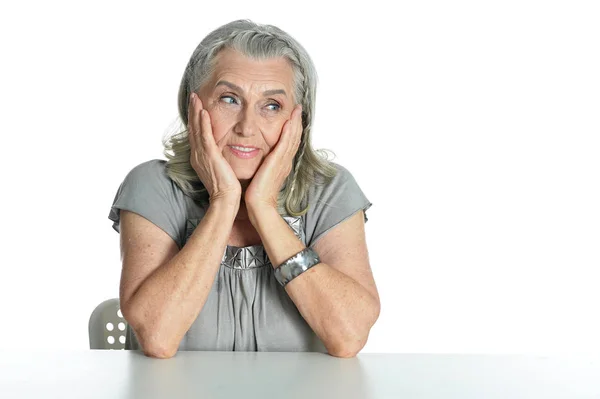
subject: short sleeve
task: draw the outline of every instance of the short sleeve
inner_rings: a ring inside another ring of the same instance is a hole
[[[186,215],[186,203],[183,197],[184,195],[180,188],[166,175],[165,160],[153,160],[138,165],[129,172],[118,189],[108,217],[113,221],[113,228],[119,233],[120,210],[125,210],[133,212],[145,218],[166,232],[177,244],[181,249],[183,235],[182,231],[185,227]]]
[[[365,212],[370,208],[372,204],[367,198],[359,186],[352,174],[345,168],[337,163],[330,162],[338,171],[337,175],[327,184],[314,186],[309,195],[309,208],[305,216],[305,229],[307,246],[311,247],[332,228],[349,218],[362,209],[364,213],[365,224],[368,219]]]

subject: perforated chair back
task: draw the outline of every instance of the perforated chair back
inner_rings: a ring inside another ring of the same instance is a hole
[[[118,298],[113,298],[105,301],[98,305],[92,313],[89,322],[89,333],[90,349],[125,349],[127,323],[122,314],[120,308],[120,303]]]

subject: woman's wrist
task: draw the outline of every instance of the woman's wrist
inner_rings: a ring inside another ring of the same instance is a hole
[[[248,214],[248,218],[253,226],[258,229],[258,218],[262,215],[266,214],[273,211],[277,212],[277,209],[271,206],[265,204],[253,205],[246,204]]]
[[[236,197],[232,195],[230,196],[220,196],[215,198],[211,198],[209,204],[209,211],[218,213],[224,217],[230,216],[232,223],[236,216],[239,210],[240,202],[240,196]]]

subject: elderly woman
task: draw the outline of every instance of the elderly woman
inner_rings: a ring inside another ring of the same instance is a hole
[[[194,51],[182,77],[178,99],[180,116],[188,128],[164,142],[167,161],[153,160],[133,167],[118,189],[109,217],[120,234],[122,265],[120,305],[128,325],[126,349],[141,349],[149,357],[170,358],[179,350],[234,351],[317,351],[340,357],[353,357],[364,347],[370,330],[379,316],[380,305],[378,292],[370,268],[364,230],[365,212],[371,205],[348,170],[317,153],[311,148],[310,135],[315,110],[316,74],[313,63],[304,48],[288,34],[275,27],[240,19],[212,31]]]

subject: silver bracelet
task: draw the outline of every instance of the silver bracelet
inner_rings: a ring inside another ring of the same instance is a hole
[[[274,274],[277,281],[283,286],[284,286],[292,280],[307,270],[320,262],[320,258],[316,252],[310,248],[306,248],[284,262],[278,267],[275,269]]]

